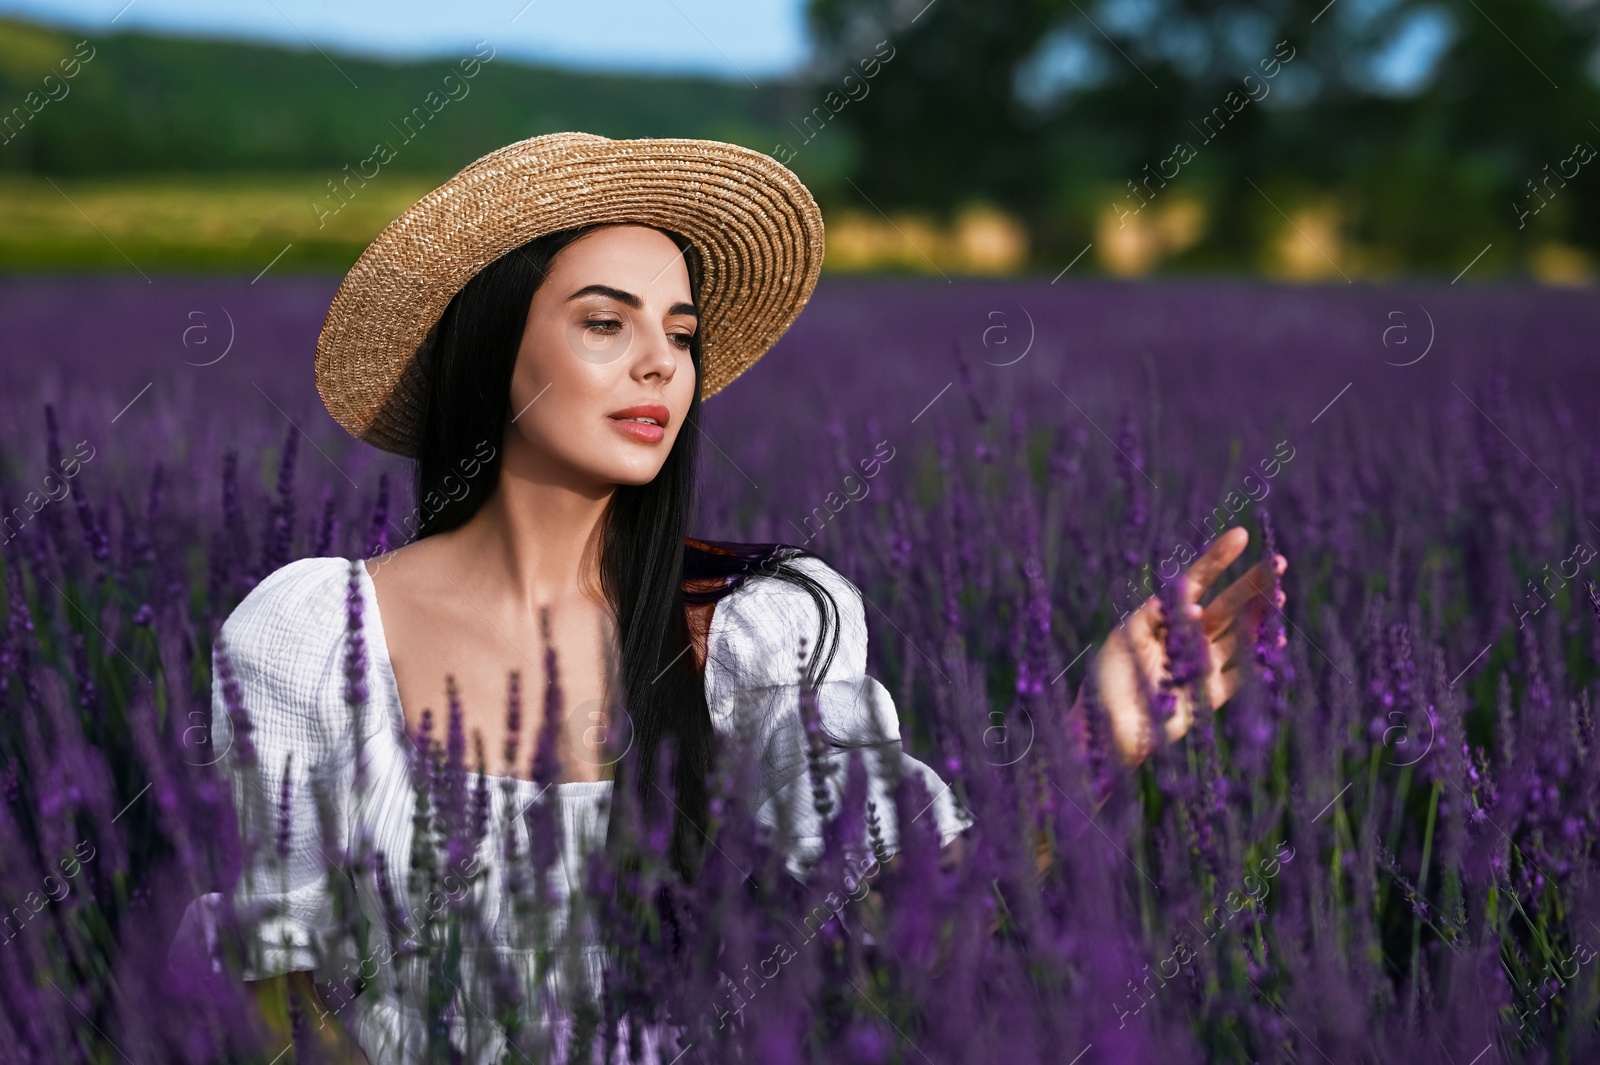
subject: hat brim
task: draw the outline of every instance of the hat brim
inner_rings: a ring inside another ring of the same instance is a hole
[[[541,235],[594,223],[638,223],[676,231],[696,246],[702,265],[699,293],[702,354],[700,395],[712,397],[762,356],[794,321],[814,290],[824,254],[821,212],[808,190],[790,170],[761,152],[718,141],[670,138],[618,140],[578,132],[536,136],[496,150],[472,163],[396,217],[365,249],[338,287],[319,336],[315,359],[316,387],[332,417],[354,437],[386,451],[414,457],[422,422],[424,385],[417,354],[450,301],[475,274],[501,256]]]

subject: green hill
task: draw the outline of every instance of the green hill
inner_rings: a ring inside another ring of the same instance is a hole
[[[679,136],[716,138],[771,152],[786,113],[803,113],[808,92],[799,86],[770,83],[762,88],[705,78],[586,73],[531,65],[497,53],[491,41],[481,46],[479,58],[490,57],[467,79],[455,59],[399,62],[230,41],[162,37],[136,32],[85,35],[0,17],[0,119],[12,113],[12,128],[0,132],[0,173],[32,173],[71,178],[157,173],[303,171],[356,165],[385,138],[398,150],[390,168],[398,172],[446,177],[477,156],[515,140],[545,132],[581,130],[614,137]],[[404,119],[426,105],[430,93],[454,96],[412,141],[400,136]],[[86,40],[79,54],[89,56],[72,78],[63,78],[59,62],[73,59],[75,42]],[[45,105],[22,123],[13,115],[31,92]]]

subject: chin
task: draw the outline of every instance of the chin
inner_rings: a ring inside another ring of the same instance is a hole
[[[625,441],[617,441],[601,438],[563,447],[551,447],[551,457],[575,475],[598,485],[643,485],[654,480],[664,465],[668,451],[664,449],[658,454],[644,454],[645,447]]]
[[[623,470],[600,476],[601,481],[619,486],[637,486],[650,483],[660,471]]]
[[[596,478],[605,483],[636,486],[650,483],[659,475],[662,464],[655,463],[645,467],[624,462],[619,462],[614,464],[609,464],[604,470],[594,470]]]
[[[611,447],[594,455],[593,472],[605,482],[620,485],[645,485],[656,479],[665,465],[676,438],[672,438],[653,445],[644,445],[623,441],[621,447]]]

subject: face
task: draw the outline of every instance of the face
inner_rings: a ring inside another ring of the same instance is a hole
[[[690,298],[688,268],[676,244],[661,232],[641,225],[611,226],[586,235],[560,251],[532,300],[511,381],[511,421],[507,430],[505,462],[577,485],[588,483],[598,489],[650,482],[659,472],[680,431],[698,384],[688,342],[699,326]]]

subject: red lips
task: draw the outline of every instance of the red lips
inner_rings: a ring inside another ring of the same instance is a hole
[[[665,438],[665,429],[670,417],[667,407],[657,404],[641,404],[615,412],[609,416],[620,433],[634,440],[649,444],[661,443]],[[649,418],[655,423],[630,420],[636,418]]]
[[[643,404],[633,406],[611,413],[608,417],[619,420],[634,418],[650,418],[663,428],[668,426],[670,419],[670,413],[667,407],[659,404]]]

